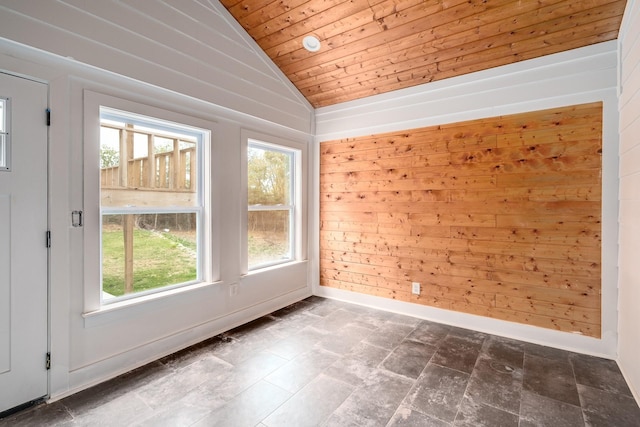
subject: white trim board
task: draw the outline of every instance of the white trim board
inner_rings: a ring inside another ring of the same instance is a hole
[[[390,132],[544,109],[557,107],[572,104],[591,102],[599,96],[593,94],[606,90],[617,90],[617,41],[611,41],[573,50],[422,85],[322,108],[316,109],[316,142]]]
[[[581,335],[563,332],[485,317],[390,299],[321,286],[314,290],[314,295],[364,306],[453,326],[528,342],[610,359],[615,359],[615,355],[610,350],[615,348],[615,337],[605,335],[601,340]]]

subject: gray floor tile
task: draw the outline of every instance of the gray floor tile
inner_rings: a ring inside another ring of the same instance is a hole
[[[204,408],[189,405],[179,401],[167,405],[159,411],[155,411],[152,416],[132,425],[131,427],[189,427],[209,414],[212,410]]]
[[[376,368],[387,356],[390,352],[389,350],[362,342],[356,346],[346,355],[336,361],[324,371],[324,374],[356,386],[360,385]]]
[[[391,312],[386,312],[383,316],[387,322],[410,326],[414,328],[420,324],[421,320],[417,318],[409,316]]]
[[[243,361],[264,350],[282,337],[280,337],[266,330],[262,331],[252,328],[229,335],[229,340],[225,345],[215,349],[213,352],[214,355],[234,365]],[[270,322],[263,324],[266,325],[270,324]]]
[[[481,354],[484,354],[494,360],[499,361],[513,368],[523,368],[524,360],[524,343],[511,339],[493,336],[488,338],[484,343],[481,350]]]
[[[265,352],[266,353],[259,353],[248,359],[234,366],[215,379],[207,381],[195,389],[185,395],[181,400],[185,404],[212,409],[216,409],[282,366],[286,364],[287,360],[273,354]]]
[[[440,344],[438,349],[432,358],[431,362],[442,366],[468,373],[471,373],[475,365],[478,356],[482,347],[482,341],[470,340],[464,337],[448,335]]]
[[[577,406],[580,405],[576,384],[572,368],[568,360],[556,359],[551,359],[525,354],[523,389],[547,397]]]
[[[449,423],[454,421],[464,394],[470,376],[466,373],[437,365],[430,362],[418,379],[407,397],[405,403],[423,413]]]
[[[579,384],[578,388],[586,425],[593,427],[608,427],[612,426],[621,427],[636,427],[640,426],[640,409],[635,401],[632,397],[617,393],[611,393]]]
[[[273,372],[264,378],[269,382],[282,388],[292,393],[295,393],[311,381],[339,358],[339,356],[321,349],[313,349],[306,353],[300,355]]]
[[[312,326],[321,320],[320,317],[303,312],[304,313],[293,313],[290,317],[278,318],[279,321],[273,323],[266,327],[266,330],[281,338],[287,338],[294,334],[298,333],[305,328]]]
[[[201,357],[199,361],[180,368],[169,374],[157,379],[138,389],[137,394],[146,404],[152,408],[159,408],[171,402],[178,400],[207,381],[216,380],[234,367],[231,364],[211,355]]]
[[[41,425],[43,420],[47,420],[50,425],[63,426],[74,426],[73,418],[66,407],[62,402],[56,402],[51,404],[40,404],[16,414],[9,419],[0,419],[0,427],[29,427]]]
[[[448,427],[452,424],[431,417],[409,407],[405,406],[400,406],[390,421],[387,425],[389,427]]]
[[[523,379],[523,372],[521,367],[514,368],[499,361],[482,354],[478,359],[474,370],[471,375],[467,389],[467,395],[476,403],[482,403],[517,415],[519,411]]]
[[[325,330],[330,332],[334,332],[339,330],[343,328],[350,323],[356,321],[359,316],[355,313],[345,309],[340,309],[330,313],[313,325],[317,328]]]
[[[567,361],[571,353],[563,350],[541,345],[530,343],[525,343],[524,346],[525,354],[534,356],[543,357],[547,359],[562,361]]]
[[[406,339],[420,342],[431,345],[437,346],[448,334],[451,329],[450,326],[435,323],[428,321],[421,321],[407,337]]]
[[[155,380],[160,379],[174,371],[170,369],[158,362],[151,363],[81,392],[64,399],[64,405],[70,410],[71,414],[81,414],[103,405],[131,391],[136,390]]]
[[[194,427],[214,426],[252,427],[259,423],[266,417],[286,401],[292,394],[264,381],[260,381],[218,409],[210,413],[195,424]]]
[[[378,370],[373,372],[364,382],[361,386],[357,388],[333,414],[326,423],[330,426],[356,425],[361,426],[384,426],[392,417],[398,406],[405,397],[413,382],[404,377]]]
[[[325,317],[330,314],[340,309],[343,304],[339,302],[326,299],[322,299],[322,301],[317,301],[311,302],[311,307],[306,311],[309,313],[321,317]]]
[[[453,425],[464,427],[518,427],[519,421],[518,415],[513,413],[507,412],[481,402],[479,402],[472,398],[465,397],[462,402]]]
[[[406,337],[409,334],[414,330],[413,326],[389,322],[385,322],[381,327],[367,337],[364,341],[370,344],[389,349],[393,349],[403,341]]]
[[[0,420],[0,427],[29,426],[85,427],[97,425],[118,426],[245,425],[268,427],[279,425],[370,426],[515,426],[519,421],[519,427],[544,426],[562,427],[583,426],[640,427],[640,411],[615,362],[495,336],[323,298],[311,297],[238,328],[207,340],[141,368],[57,402],[28,409]]]
[[[77,425],[84,426],[108,427],[117,426],[131,425],[137,422],[148,418],[155,413],[153,409],[146,405],[144,401],[140,398],[132,391],[93,409],[74,416],[74,421]]]
[[[449,336],[454,336],[468,340],[476,343],[481,344],[490,337],[490,335],[480,332],[469,329],[462,328],[456,327],[452,327],[449,331]]]
[[[579,406],[572,405],[529,392],[523,392],[520,411],[520,427],[534,427],[543,426],[566,427],[580,427],[584,425],[583,415]]]
[[[286,359],[290,360],[303,353],[307,352],[328,335],[328,332],[319,330],[310,326],[286,338],[278,340],[266,349],[268,351]]]
[[[328,333],[322,340],[318,342],[318,346],[328,351],[342,355],[347,353],[359,343],[372,333],[371,329],[364,328],[360,326],[352,324],[348,324],[336,331]]]
[[[405,340],[389,354],[389,356],[382,362],[381,367],[392,372],[409,377],[414,379],[418,378],[436,350],[436,347],[419,342],[413,341]]]
[[[605,391],[620,393],[630,396],[632,395],[615,361],[595,357],[586,355],[572,354],[569,358],[573,367],[574,372],[577,383]]]
[[[297,302],[290,305],[281,309],[271,313],[270,316],[280,319],[289,319],[293,318],[297,315],[306,315],[308,310],[313,307],[313,303],[306,300],[301,301]]]
[[[287,427],[291,426],[302,427],[311,427],[321,425],[332,413],[335,409],[339,407],[355,388],[343,382],[321,374],[282,405],[262,422],[269,427]]]

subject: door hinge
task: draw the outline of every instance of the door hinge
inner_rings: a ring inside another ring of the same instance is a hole
[[[47,108],[46,111],[46,125],[49,126],[50,126],[51,120],[51,113],[49,108]]]
[[[48,352],[46,354],[45,364],[46,370],[50,370],[51,366],[51,354],[52,353]]]
[[[48,229],[46,232],[45,242],[46,248],[50,248],[51,246],[51,233]]]

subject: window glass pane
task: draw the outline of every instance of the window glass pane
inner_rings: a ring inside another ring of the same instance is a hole
[[[134,293],[147,291],[167,286],[198,280],[197,267],[197,251],[196,216],[192,213],[166,213],[164,214],[153,214],[103,215],[102,236],[102,280],[103,300]]]
[[[283,146],[276,146],[258,141],[250,140],[248,145],[247,158],[248,212],[247,237],[248,269],[251,270],[294,260],[295,251],[293,230],[294,230],[295,209],[294,184],[295,151]]]
[[[101,110],[100,149],[100,199],[102,215],[102,300],[107,301],[119,297],[202,280],[199,229],[200,218],[203,214],[202,195],[197,185],[204,180],[199,175],[198,151],[205,132],[172,123],[108,109]]]
[[[100,152],[101,182],[101,203],[103,207],[135,207],[156,206],[189,207],[197,206],[199,202],[197,195],[197,141],[193,137],[136,126],[128,123],[123,124],[103,121],[101,127]]]
[[[293,154],[269,149],[257,146],[249,146],[248,151],[248,205],[291,205],[291,174]]]
[[[290,233],[291,218],[291,214],[289,210],[270,210],[266,211],[248,211],[248,259],[249,269],[264,265],[272,264],[292,260],[292,241]]]

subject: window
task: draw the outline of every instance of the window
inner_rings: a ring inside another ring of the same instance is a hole
[[[203,262],[204,223],[206,207],[203,146],[208,137],[207,131],[176,123],[104,107],[100,108],[99,164],[100,184],[101,302],[107,303],[202,281],[204,277]]]
[[[248,199],[247,238],[247,253],[248,269],[253,270],[295,260],[298,245],[297,226],[299,215],[297,208],[299,197],[299,175],[298,171],[301,153],[296,149],[249,139],[247,150],[247,177]]]
[[[10,146],[9,117],[9,99],[5,98],[0,98],[0,171],[5,170],[9,170],[9,150]]]

